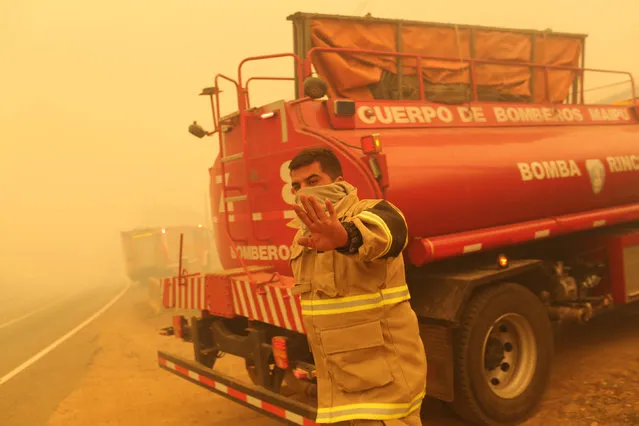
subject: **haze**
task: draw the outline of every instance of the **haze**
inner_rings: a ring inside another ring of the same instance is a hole
[[[206,99],[196,96],[217,72],[235,76],[238,62],[244,57],[292,50],[291,23],[284,18],[295,11],[364,15],[369,12],[376,17],[398,18],[587,33],[586,56],[587,67],[628,70],[639,76],[639,61],[634,44],[639,37],[637,0],[597,1],[575,0],[423,2],[414,0],[374,1],[293,1],[263,2],[244,0],[229,2],[194,0],[188,2],[159,0],[92,2],[76,0],[1,0],[0,5],[1,100],[0,105],[0,180],[2,211],[0,218],[0,292],[33,291],[70,286],[90,286],[114,280],[125,280],[118,231],[132,227],[208,223],[206,216],[208,168],[217,152],[214,139],[197,140],[186,132],[193,119],[210,128],[210,111]],[[252,97],[258,104],[289,96],[288,86],[261,83],[254,86]],[[259,74],[289,75],[288,60],[261,64]],[[228,113],[234,106],[228,98],[223,112]],[[593,77],[588,84],[606,83]]]

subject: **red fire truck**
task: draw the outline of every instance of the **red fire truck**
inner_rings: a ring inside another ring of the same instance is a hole
[[[202,90],[213,106],[214,129],[208,132],[195,122],[188,130],[198,137],[215,134],[219,139],[219,155],[209,172],[216,241],[224,271],[197,277],[177,277],[164,280],[164,307],[193,310],[192,317],[174,316],[173,332],[194,346],[194,361],[160,351],[158,361],[162,368],[241,404],[292,424],[315,425],[315,374],[289,264],[294,230],[285,225],[294,217],[288,163],[297,152],[312,145],[334,149],[344,167],[345,178],[359,189],[360,198],[385,198],[404,211],[411,239],[404,253],[412,306],[418,315],[428,359],[427,395],[447,402],[463,418],[481,425],[513,425],[529,417],[537,408],[550,378],[555,327],[566,321],[585,322],[596,315],[639,299],[639,106],[589,105],[584,103],[584,80],[597,73],[615,74],[635,87],[630,73],[587,69],[583,63],[586,35],[299,13],[290,16],[294,31],[294,52],[244,59],[234,77],[217,74],[214,86]],[[270,77],[247,77],[246,64],[284,58],[294,63],[295,99],[260,106],[251,104],[249,83]],[[216,360],[224,353],[244,358],[254,384],[215,371]],[[219,113],[222,90],[237,94],[238,112],[222,118]]]
[[[208,272],[212,240],[211,230],[200,226],[178,226],[170,227],[138,228],[121,232],[121,240],[125,261],[126,272],[130,280],[144,285],[151,279],[161,279],[165,277],[175,275],[182,262],[183,268],[190,272]]]

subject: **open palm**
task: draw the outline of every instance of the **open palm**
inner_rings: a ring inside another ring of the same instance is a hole
[[[344,246],[348,240],[347,232],[338,219],[332,203],[327,199],[325,203],[327,212],[325,212],[318,201],[313,196],[307,197],[302,195],[300,198],[302,206],[295,205],[294,208],[296,213],[300,219],[308,228],[311,233],[310,237],[302,237],[297,240],[300,245],[322,251],[335,249]]]

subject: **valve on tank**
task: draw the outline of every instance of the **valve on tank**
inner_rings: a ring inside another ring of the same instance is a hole
[[[567,273],[571,268],[565,266],[563,262],[556,262],[554,265],[554,271],[558,280],[558,285],[554,288],[553,300],[559,301],[576,300],[579,294],[577,280]]]
[[[588,295],[589,291],[598,286],[603,280],[603,278],[606,274],[606,265],[604,262],[581,259],[576,259],[573,266],[571,275],[574,276],[579,284],[579,289],[582,297]]]
[[[561,301],[572,300],[576,300],[579,295],[577,281],[572,277],[568,275],[565,275],[559,278],[559,284],[555,291],[555,300]]]
[[[554,271],[558,280],[558,286],[556,287],[553,295],[555,300],[560,301],[568,301],[572,300],[583,299],[588,296],[589,291],[598,286],[603,279],[605,266],[600,263],[587,262],[576,260],[575,262],[571,262],[571,266],[567,266],[562,262],[556,262],[554,266]]]
[[[602,281],[602,277],[593,273],[582,280],[581,285],[582,287],[586,289],[590,289],[594,288]]]

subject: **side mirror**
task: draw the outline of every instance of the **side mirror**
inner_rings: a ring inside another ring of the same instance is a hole
[[[303,81],[304,94],[309,97],[313,99],[319,99],[325,96],[328,90],[327,85],[325,81],[318,77],[308,77]]]
[[[190,125],[188,129],[191,134],[199,138],[203,138],[203,137],[208,135],[209,133],[198,124],[194,120],[193,124]]]

